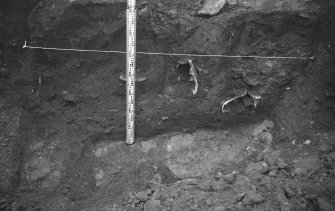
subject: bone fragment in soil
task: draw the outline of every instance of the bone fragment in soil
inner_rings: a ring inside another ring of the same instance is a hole
[[[227,111],[224,108],[231,102],[237,100],[239,98],[241,98],[247,95],[248,94],[252,98],[254,106],[254,108],[256,108],[260,101],[261,97],[260,95],[253,94],[249,93],[246,89],[243,93],[243,94],[236,96],[227,100],[222,103],[222,113],[224,113]]]
[[[196,68],[195,68],[193,63],[192,60],[188,60],[188,61],[190,65],[190,73],[192,76],[191,80],[192,79],[195,83],[195,86],[193,90],[192,91],[194,95],[197,93],[198,89],[198,76]]]

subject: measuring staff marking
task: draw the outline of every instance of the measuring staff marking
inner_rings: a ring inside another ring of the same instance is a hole
[[[127,57],[126,56],[127,71],[128,71],[126,83],[127,83],[127,95],[126,126],[127,124],[126,131],[126,144],[134,144],[135,142],[134,138],[135,134],[135,89],[136,67],[136,11],[137,13],[136,6],[136,0],[128,0],[127,11],[127,51],[126,49]]]

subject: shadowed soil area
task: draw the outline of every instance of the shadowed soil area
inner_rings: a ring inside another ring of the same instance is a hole
[[[314,59],[234,58],[220,57],[137,55],[136,110],[136,144],[129,146],[125,145],[126,91],[125,74],[126,54],[61,51],[21,48],[26,41],[28,46],[122,51],[126,50],[126,0],[32,0],[23,2],[3,0],[0,6],[0,210],[216,210],[316,210],[329,211],[334,209],[335,177],[334,165],[335,157],[335,28],[334,3],[327,1],[246,0],[228,1],[213,0],[203,1],[161,0],[137,1],[137,51],[152,52],[254,56],[294,57]],[[194,94],[195,78],[190,72],[189,60],[193,61],[199,87]]]

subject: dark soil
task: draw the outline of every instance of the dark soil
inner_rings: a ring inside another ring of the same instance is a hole
[[[138,1],[137,51],[204,54],[315,57],[311,60],[192,57],[145,55],[137,55],[137,75],[144,80],[136,83],[136,145],[125,146],[125,82],[119,78],[125,71],[125,54],[116,54],[22,49],[24,41],[33,46],[105,50],[125,50],[126,40],[125,15],[126,1],[106,0],[63,1],[49,0],[12,1],[1,0],[0,8],[0,210],[234,210],[330,210],[334,208],[335,114],[335,28],[334,3],[327,1],[287,1],[283,0],[259,1],[241,0],[231,1],[215,16],[200,16],[196,14],[206,1],[197,1]],[[198,71],[199,87],[197,94],[191,94],[194,86],[186,59],[192,59]],[[245,92],[249,93],[228,104],[222,113],[222,102]],[[253,96],[261,96],[255,107]]]

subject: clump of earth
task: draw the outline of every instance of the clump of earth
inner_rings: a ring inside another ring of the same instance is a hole
[[[335,56],[334,3],[327,1],[246,0],[170,1],[137,1],[137,50],[143,52],[180,53],[198,55],[224,55],[240,57],[137,55],[136,76],[136,144],[125,145],[126,89],[125,77],[126,59],[124,54],[42,50],[22,47],[25,42],[29,46],[114,51],[126,51],[126,0],[28,0],[24,2],[4,0],[0,3],[0,170],[0,210],[212,210],[315,210],[330,211],[335,209],[335,142]],[[252,56],[271,57],[295,57],[290,59],[276,58],[252,58]]]

